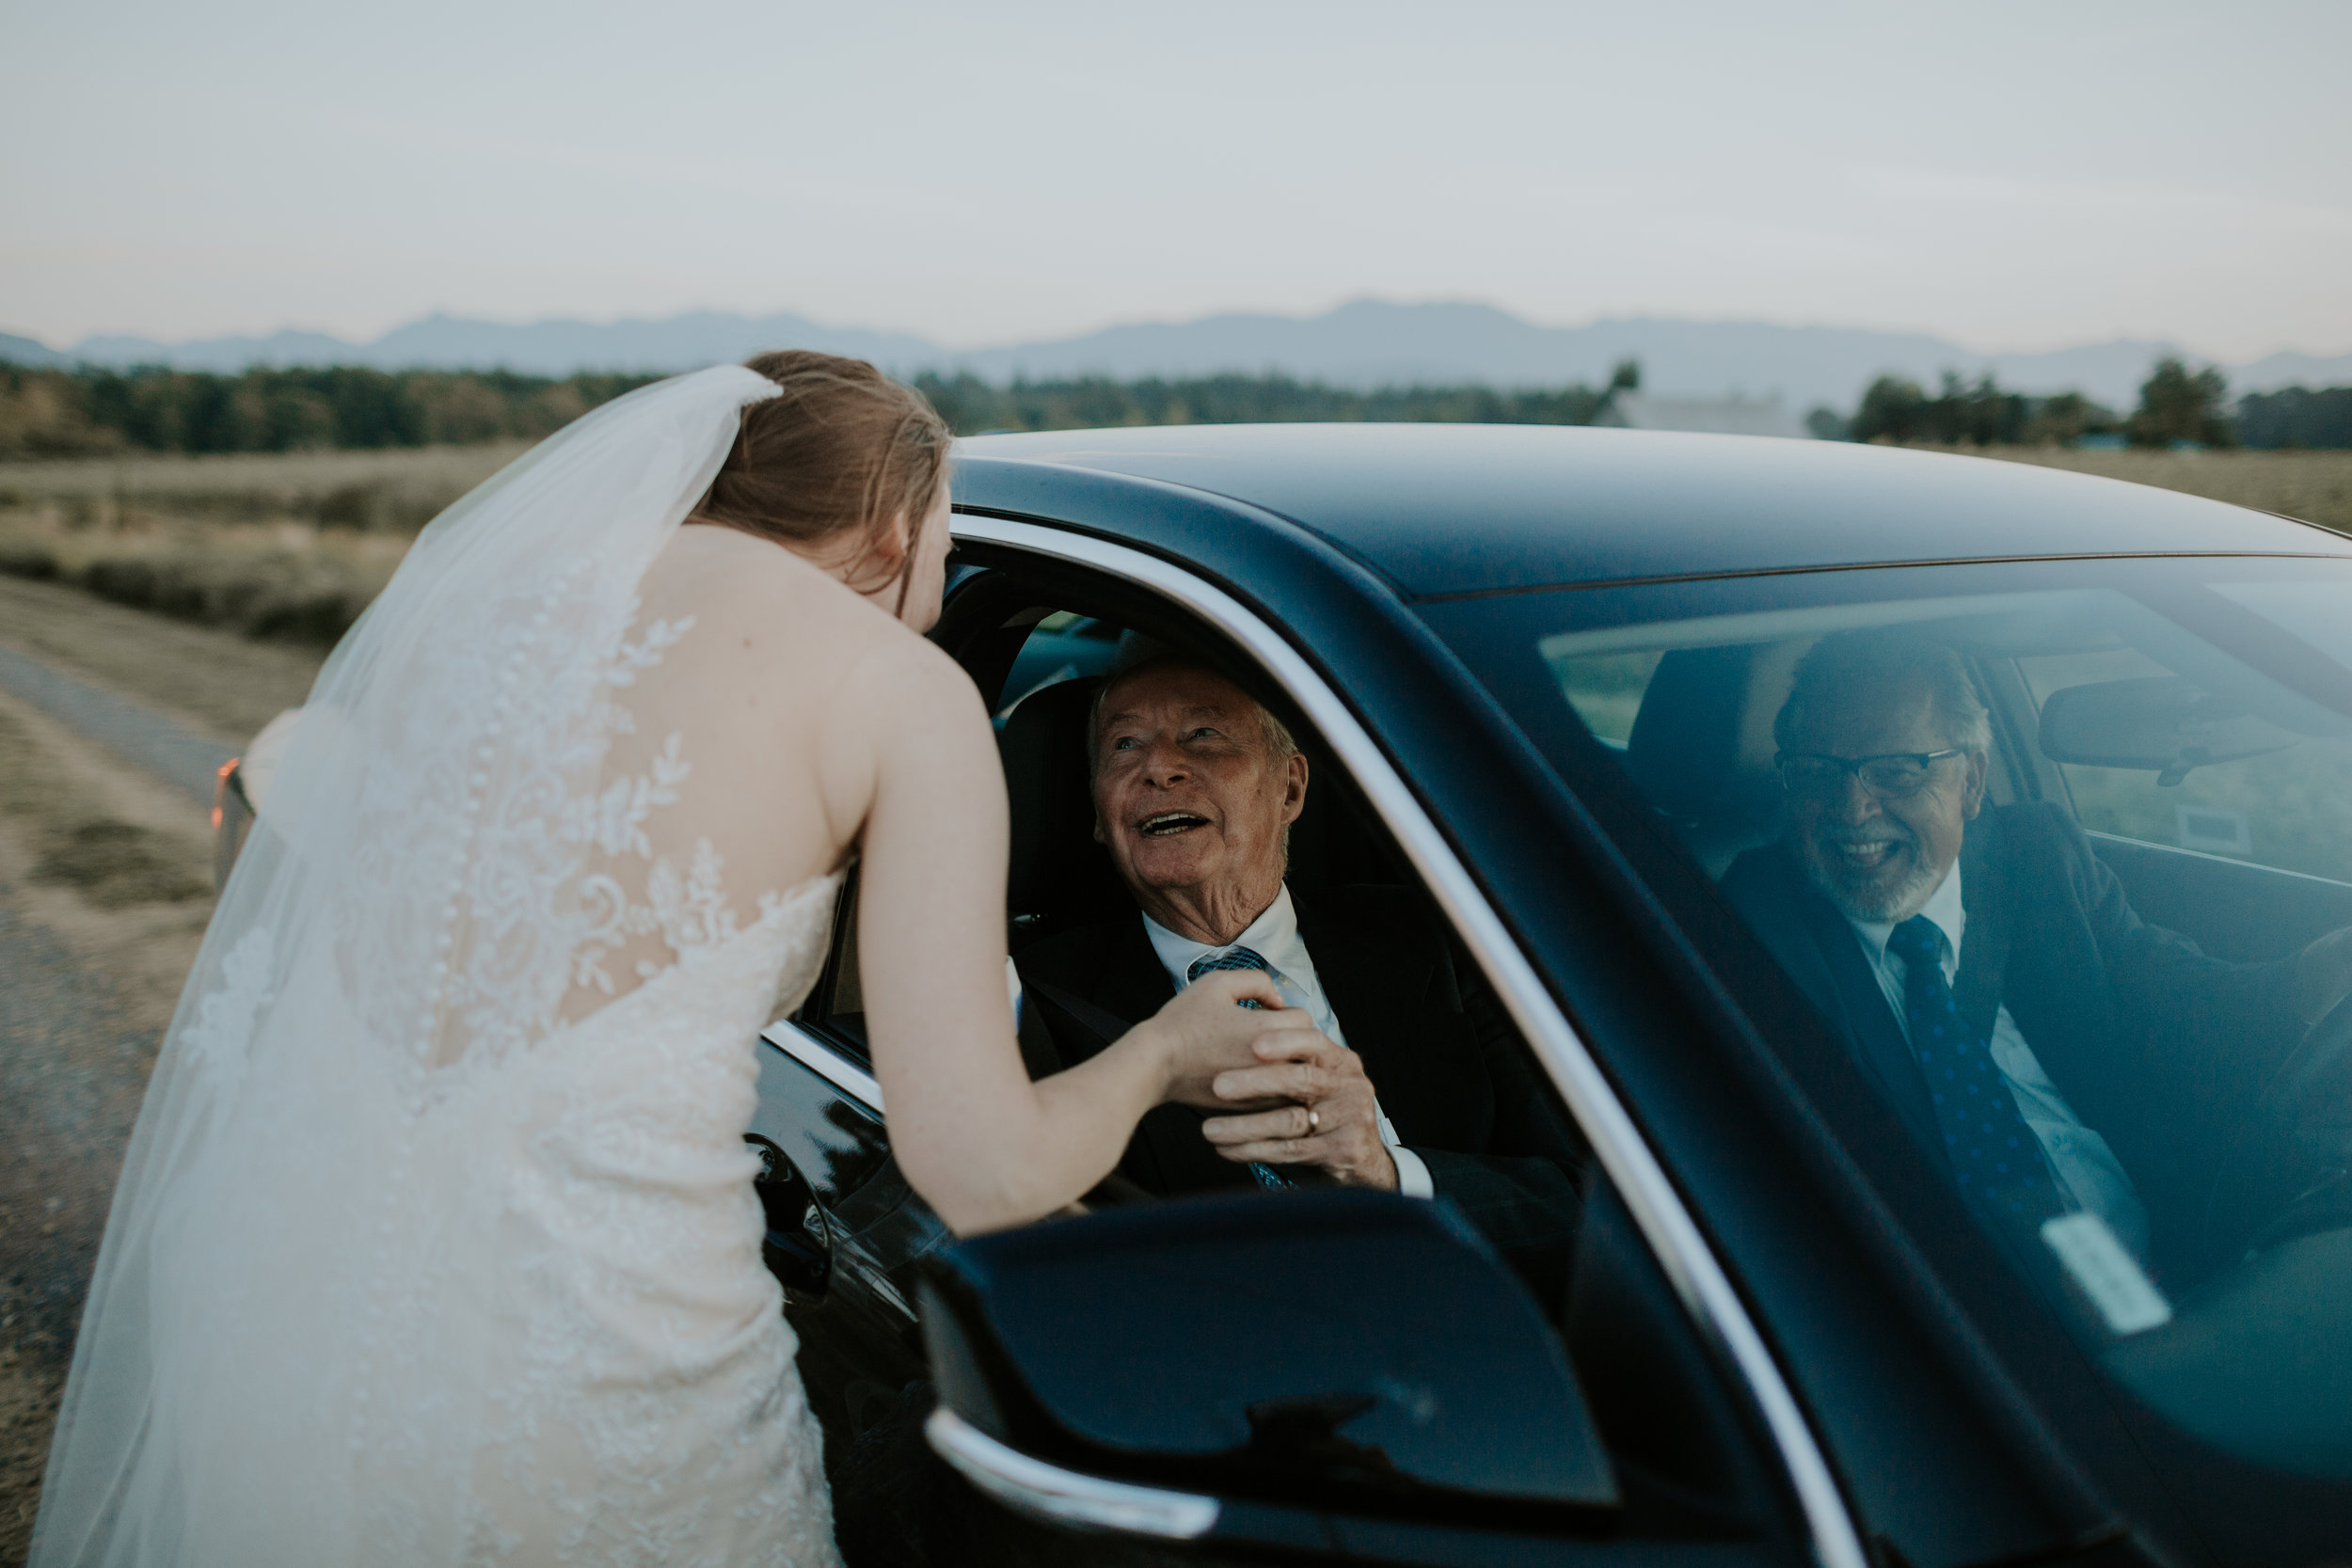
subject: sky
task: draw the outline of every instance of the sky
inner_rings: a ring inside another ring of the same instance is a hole
[[[2275,350],[2352,352],[2352,4],[2343,0],[1897,3],[1346,3],[803,4],[791,0],[358,5],[207,0],[0,0],[0,325],[61,346],[100,330],[179,339],[299,325],[363,339],[436,310],[506,321],[783,310],[971,347],[1239,309],[1309,314],[1354,298],[1483,300],[1548,325],[1637,314],[1931,330],[1989,353],[2140,336],[2238,362]]]

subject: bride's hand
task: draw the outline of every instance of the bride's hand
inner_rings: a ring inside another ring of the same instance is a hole
[[[1301,1050],[1321,1037],[1305,1010],[1285,1006],[1268,975],[1257,971],[1231,971],[1207,974],[1164,1006],[1151,1022],[1167,1054],[1168,1085],[1163,1099],[1226,1111],[1255,1109],[1217,1098],[1211,1085],[1218,1074],[1227,1070],[1263,1066],[1289,1055],[1280,1047],[1280,1037],[1295,1034]],[[1237,1005],[1245,998],[1262,1004],[1256,1010]],[[1259,1049],[1261,1039],[1269,1040],[1269,1049]]]

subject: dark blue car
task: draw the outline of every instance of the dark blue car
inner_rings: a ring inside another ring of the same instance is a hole
[[[1581,1221],[1540,1288],[1446,1202],[1327,1189],[1171,1200],[1107,1191],[1083,1213],[957,1244],[898,1175],[866,1049],[850,888],[825,979],[760,1052],[770,1262],[784,1280],[851,1560],[1817,1564],[1821,1568],[2016,1568],[2045,1563],[2293,1565],[2352,1561],[2352,1030],[2329,935],[2352,924],[2352,543],[2312,526],[2174,494],[2016,464],[1838,444],[1583,429],[1327,425],[1091,431],[965,441],[954,477],[958,553],[938,640],[997,713],[1015,823],[1007,931],[1013,951],[1108,907],[1118,892],[1090,835],[1083,693],[1133,637],[1171,644],[1235,675],[1288,721],[1311,757],[1315,792],[1293,844],[1293,884],[1321,894],[1378,882],[1427,911],[1507,1015],[1539,1093],[1580,1133]],[[1854,750],[1836,692],[1867,689],[1876,659],[1963,683],[1973,740]],[[1855,892],[1920,837],[1933,789],[1965,794],[1966,832],[1938,937]],[[1948,1101],[1973,1073],[2003,1176]]]

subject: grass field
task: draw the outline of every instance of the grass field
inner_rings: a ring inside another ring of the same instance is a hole
[[[115,602],[263,639],[323,646],[332,643],[389,578],[415,531],[443,507],[519,454],[519,444],[265,455],[95,459],[0,465],[0,573],[68,583]],[[1970,455],[2039,464],[2193,493],[2352,532],[2352,451],[2082,452],[2054,449],[1964,449]]]
[[[260,638],[323,645],[335,641],[391,576],[415,531],[444,507],[519,454],[518,443],[478,447],[288,454],[96,459],[0,466],[0,573],[70,583],[115,602]]]
[[[263,524],[294,523],[411,533],[435,514],[527,449],[520,442],[479,446],[207,456],[148,455],[0,464],[0,514],[30,514],[66,526],[135,527],[165,521]]]
[[[2294,517],[2352,533],[2352,451],[2080,451],[2055,448],[1984,448],[1979,455],[2040,465],[2174,490]]]

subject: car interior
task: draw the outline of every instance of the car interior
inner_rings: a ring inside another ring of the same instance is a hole
[[[1071,926],[1133,907],[1104,849],[1093,838],[1087,735],[1091,703],[1131,630],[1233,668],[1232,653],[1162,610],[1130,605],[1126,620],[1060,608],[1064,603],[1100,604],[1071,596],[1069,584],[977,583],[960,596],[937,636],[972,673],[991,705],[1010,808],[1007,933],[1009,953]],[[1275,702],[1308,753],[1314,785],[1291,836],[1291,883],[1306,895],[1359,884],[1405,885],[1412,879],[1342,772],[1327,765],[1302,721]],[[854,879],[836,921],[835,953],[802,1016],[820,1021],[863,1058],[865,1039],[855,961]]]
[[[1957,648],[1993,721],[1987,808],[2029,800],[2053,803],[2075,818],[2140,920],[2187,937],[2208,955],[2241,964],[2282,959],[2352,921],[2352,884],[2340,870],[2352,832],[2339,807],[2350,724],[2265,674],[2115,594],[2014,597],[1997,613],[1954,613],[1949,602],[1915,619],[1917,633]],[[1738,855],[1776,836],[1780,799],[1772,728],[1802,658],[1825,633],[1896,620],[1901,609],[1881,605],[1771,612],[1732,625],[1689,622],[1651,628],[1646,648],[1626,634],[1562,634],[1544,648],[1564,694],[1622,767],[1651,818],[1711,879],[1720,880]],[[2193,1193],[2151,1207],[2158,1262],[2189,1278],[2220,1261],[2217,1196],[2197,1211]],[[2196,1106],[2177,1106],[2185,1141],[2204,1135],[2249,1159],[2241,1132],[2197,1121]],[[2192,1022],[2169,1017],[2153,1027],[2190,1030]]]
[[[1986,800],[1989,808],[2025,800],[2053,800],[2079,817],[2142,918],[2187,935],[2208,953],[2243,962],[2283,957],[2318,935],[2352,921],[2352,885],[2300,870],[2189,847],[2153,837],[2102,830],[2100,816],[2077,809],[2075,791],[2088,782],[2044,751],[2043,716],[2055,698],[2122,683],[2087,682],[2037,693],[2039,669],[2113,651],[2108,647],[1963,634],[1956,638],[1993,719],[1994,741]],[[1717,879],[1740,851],[1772,840],[1778,805],[1772,722],[1788,695],[1796,666],[1815,639],[1808,636],[1764,642],[1673,648],[1658,655],[1622,739],[1595,727],[1619,752],[1626,772],[1687,850]],[[2153,768],[2128,781],[2155,790]],[[2103,776],[2129,770],[2100,769],[2100,785],[2123,783]]]

